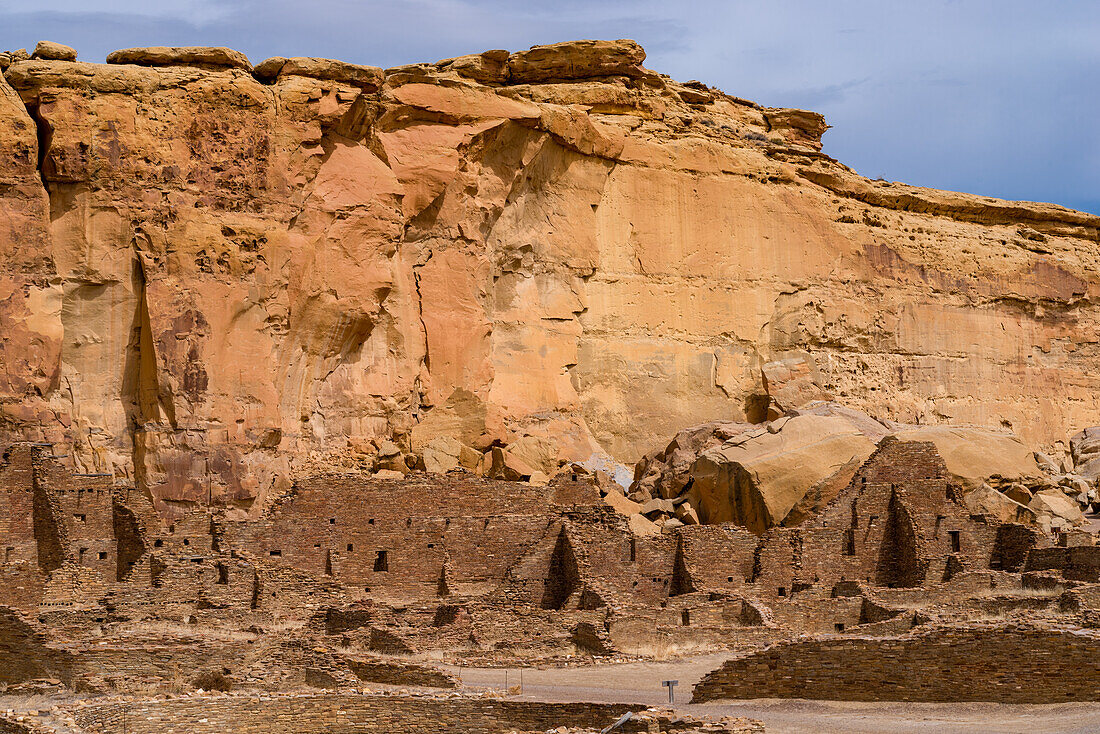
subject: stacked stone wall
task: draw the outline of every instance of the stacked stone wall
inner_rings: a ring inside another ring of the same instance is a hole
[[[606,727],[627,712],[645,709],[636,705],[573,703],[565,704],[521,702],[471,698],[440,699],[388,696],[311,695],[303,696],[225,697],[216,698],[198,697],[157,702],[111,703],[79,710],[75,719],[91,734],[125,731],[129,734],[164,734],[184,731],[194,734],[311,734],[315,732],[329,734],[393,734],[499,734],[506,731],[540,732],[557,727]],[[623,732],[646,731],[638,726],[623,728]]]
[[[981,701],[1011,703],[1049,703],[1100,700],[1100,635],[1091,631],[1053,629],[1021,624],[995,624],[936,628],[896,638],[835,638],[777,644],[757,653],[733,660],[707,675],[694,689],[693,702],[721,699],[796,698],[860,701]]]

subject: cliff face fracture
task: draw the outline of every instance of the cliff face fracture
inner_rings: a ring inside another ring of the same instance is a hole
[[[644,50],[626,40],[571,42],[509,54],[503,50],[386,70],[315,58],[270,59],[255,67],[231,49],[132,49],[112,54],[107,64],[0,56],[0,440],[47,440],[73,447],[64,461],[80,473],[106,473],[149,490],[162,513],[215,501],[254,512],[297,474],[320,467],[373,465],[398,451],[411,455],[444,435],[479,449],[530,441],[569,461],[604,454],[629,463],[686,426],[717,420],[757,422],[814,399],[833,398],[879,417],[909,423],[961,422],[1010,427],[1032,445],[1052,445],[1093,420],[1100,405],[1097,344],[1100,218],[1051,205],[1001,201],[864,179],[819,151],[825,121],[810,111],[765,108],[695,82],[680,83],[643,68]]]

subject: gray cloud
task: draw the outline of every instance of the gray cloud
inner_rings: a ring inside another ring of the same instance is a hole
[[[698,79],[769,106],[804,106],[823,112],[833,128],[825,137],[826,151],[869,176],[998,196],[1051,201],[1100,213],[1100,145],[1092,131],[1100,106],[1095,90],[1100,71],[1100,6],[1088,0],[1042,4],[1020,0],[924,0],[918,4],[876,0],[798,1],[697,0],[673,4],[654,0],[559,0],[553,4],[496,0],[390,0],[386,2],[342,0],[187,0],[169,3],[144,0],[37,0],[34,4],[0,1],[0,48],[30,46],[44,37],[74,45],[85,60],[101,60],[113,49],[137,45],[211,44],[233,46],[257,61],[271,55],[319,55],[384,66],[440,58],[491,48],[521,49],[533,44],[585,37],[635,37],[649,52],[648,66],[681,79]]]

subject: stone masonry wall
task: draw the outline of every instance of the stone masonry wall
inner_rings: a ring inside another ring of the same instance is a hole
[[[505,731],[542,731],[559,726],[607,726],[628,711],[641,710],[645,706],[631,705],[575,703],[565,704],[520,702],[467,698],[445,699],[424,699],[407,697],[328,695],[274,696],[240,698],[196,698],[129,704],[116,703],[86,708],[77,714],[77,721],[88,731],[98,734],[125,730],[129,734],[223,734],[230,731],[240,734],[364,734],[401,732],[405,734],[498,734]]]
[[[1008,703],[1047,703],[1100,700],[1100,635],[1091,631],[1051,629],[1028,625],[1005,623],[934,629],[897,638],[838,638],[776,644],[763,651],[730,661],[708,675],[694,688],[693,703],[718,699],[789,698],[866,701],[986,701]]]
[[[290,567],[359,587],[377,597],[408,600],[436,598],[445,573],[451,593],[487,593],[500,583],[507,571],[547,529],[566,506],[598,504],[598,496],[592,486],[579,482],[564,482],[542,487],[519,483],[507,483],[460,475],[433,477],[418,475],[399,481],[363,477],[320,477],[304,481],[296,491],[279,502],[262,522],[225,523],[218,530],[227,546],[275,566]]]

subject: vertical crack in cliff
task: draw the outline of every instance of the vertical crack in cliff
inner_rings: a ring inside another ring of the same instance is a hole
[[[132,446],[131,458],[133,465],[135,487],[139,487],[147,496],[151,496],[145,463],[147,448],[145,438],[141,435],[148,424],[160,423],[164,417],[174,428],[176,424],[174,407],[170,400],[165,400],[159,384],[158,369],[148,304],[147,281],[141,257],[136,251],[132,263],[132,286],[137,298],[126,354],[121,390],[121,398],[128,425]]]
[[[423,307],[423,296],[421,290],[421,277],[418,270],[428,263],[432,258],[433,252],[428,249],[427,256],[422,263],[417,263],[412,268],[417,301],[417,313],[422,333],[424,337],[424,354],[423,363],[426,370],[430,373],[431,365],[427,334],[427,328],[424,320]]]
[[[52,125],[40,114],[40,100],[36,99],[32,102],[24,101],[24,106],[29,116],[35,125],[37,137],[37,169],[43,186],[48,196],[50,191],[47,175],[47,157],[52,144],[54,130]]]

